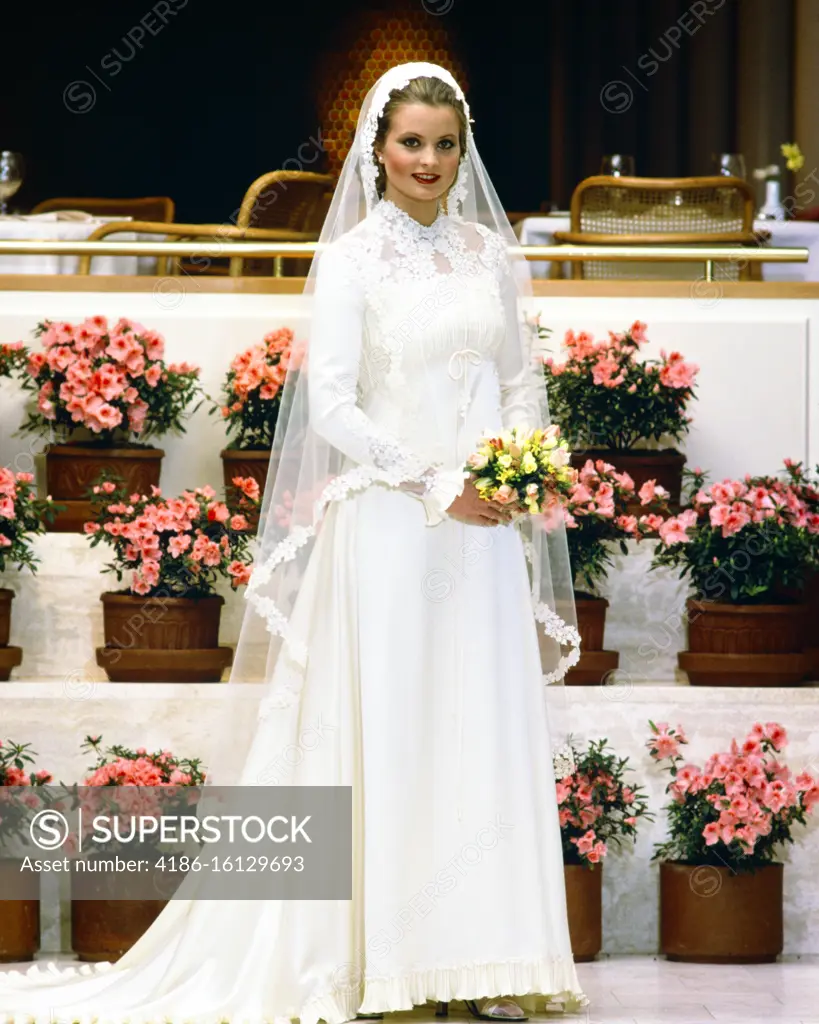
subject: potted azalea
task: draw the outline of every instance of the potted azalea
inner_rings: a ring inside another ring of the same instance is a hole
[[[760,476],[752,478],[750,482],[752,486],[763,486],[776,493],[788,492],[794,495],[803,503],[808,515],[815,516],[819,513],[819,465],[815,469],[813,475],[804,469],[801,463],[785,458],[784,463],[784,471],[778,476]],[[804,602],[806,606],[807,623],[819,622],[819,569],[807,565],[804,592]],[[819,641],[814,630],[808,629],[805,641],[804,653],[806,662],[806,678],[813,680],[819,679]],[[812,537],[819,546],[819,534],[813,532]]]
[[[5,573],[8,567],[14,565],[19,570],[25,567],[36,573],[37,562],[31,544],[32,537],[45,531],[45,525],[54,515],[55,507],[50,499],[37,499],[33,475],[29,473],[16,473],[3,466],[0,470],[0,573]],[[22,662],[22,648],[9,645],[11,620],[11,606],[15,591],[8,588],[0,588],[0,680],[8,681],[12,669]]]
[[[232,659],[232,648],[218,645],[220,618],[224,598],[215,591],[218,580],[227,578],[234,589],[247,583],[250,577],[250,518],[258,511],[259,487],[254,479],[233,479],[234,496],[228,503],[217,499],[215,490],[207,486],[185,491],[176,497],[166,498],[154,487],[149,495],[127,492],[110,480],[95,486],[99,499],[95,517],[84,525],[92,546],[106,542],[114,551],[105,570],[128,584],[124,590],[102,594],[105,646],[97,649],[97,662],[113,681],[217,682]]]
[[[588,457],[600,458],[633,477],[637,490],[652,477],[668,492],[671,504],[679,502],[684,455],[667,443],[683,441],[692,418],[686,412],[694,392],[698,366],[686,362],[680,352],[661,350],[660,360],[638,359],[640,347],[647,342],[646,324],[636,320],[626,332],[610,333],[608,339],[595,341],[589,333],[568,330],[564,338],[565,360],[559,361],[549,354],[542,358],[552,418],[560,424],[569,441],[577,467]],[[542,339],[550,333],[535,317],[533,323]]]
[[[819,512],[806,501],[804,491],[784,481],[770,487],[747,476],[744,480],[727,479],[707,487],[701,470],[685,474],[692,495],[685,509],[662,524],[652,566],[677,568],[681,578],[689,578],[694,594],[687,602],[688,648],[677,656],[692,685],[794,685],[805,677],[806,606],[802,598],[807,574],[819,567]]]
[[[240,353],[233,359],[223,382],[221,400],[213,405],[210,412],[222,415],[226,425],[229,443],[221,453],[226,491],[230,488],[232,479],[237,476],[255,478],[264,493],[276,424],[281,410],[285,378],[288,370],[298,371],[303,357],[303,349],[295,343],[293,330],[285,327],[268,333],[263,340]]]
[[[179,758],[168,749],[149,753],[146,747],[131,749],[118,745],[101,749],[102,736],[87,736],[80,748],[96,754],[96,762],[80,783],[71,788],[75,806],[112,816],[136,814],[155,816],[180,813],[197,800],[200,792],[189,788],[203,786],[206,777],[199,759]],[[71,930],[72,948],[81,961],[116,961],[141,937],[166,905],[168,899],[139,899],[107,898],[118,884],[110,875],[72,875]],[[113,839],[88,855],[133,857],[135,852],[132,846]],[[155,862],[165,851],[159,838],[147,837],[138,850],[139,859]],[[169,871],[157,869],[155,889],[171,897]],[[119,787],[140,787],[138,791],[123,792]],[[93,815],[83,813],[84,822],[90,822]],[[88,888],[94,889],[93,898],[89,898]]]
[[[635,505],[639,508],[663,507],[666,493],[654,480],[645,481],[638,492],[630,475],[616,470],[613,465],[602,460],[588,459],[579,469],[577,478],[563,507],[570,562],[575,584],[574,592],[578,629],[581,639],[580,661],[566,673],[566,684],[597,685],[619,665],[619,653],[603,649],[607,601],[598,591],[613,564],[612,553],[614,544],[618,544],[623,554],[629,552],[625,541],[632,539],[637,541],[654,534],[664,520],[660,513],[644,511],[639,516],[629,512]]]
[[[602,945],[602,861],[611,848],[619,848],[628,841],[635,842],[639,819],[654,820],[640,787],[626,784],[625,773],[629,770],[628,759],[617,757],[604,739],[590,742],[582,751],[570,743],[556,752],[553,758],[563,853],[569,923],[573,954],[576,961],[591,961],[599,953]]]
[[[31,872],[22,872],[21,850],[26,847],[32,813],[45,805],[36,790],[50,783],[54,777],[46,770],[32,771],[26,766],[33,764],[36,756],[29,743],[21,744],[8,740],[0,742],[0,891],[16,893],[15,898],[0,900],[0,963],[31,961],[40,946],[40,926],[39,875]]]
[[[652,734],[647,744],[651,757],[672,776],[665,790],[672,798],[667,807],[669,840],[656,846],[652,860],[660,860],[660,912],[661,950],[669,959],[705,963],[757,963],[774,961],[783,948],[782,894],[783,890],[783,865],[775,861],[777,847],[791,842],[794,824],[802,824],[819,799],[819,784],[807,771],[795,776],[778,758],[787,741],[786,731],[778,722],[755,723],[741,744],[732,738],[729,750],[712,754],[702,768],[686,762],[679,748],[689,742],[682,728],[649,722]]]
[[[160,334],[124,318],[111,325],[105,317],[94,316],[79,324],[45,321],[38,324],[34,332],[42,347],[29,355],[23,376],[23,388],[37,395],[37,405],[20,430],[59,439],[59,443],[49,445],[46,456],[46,491],[68,507],[55,521],[56,530],[71,532],[80,530],[89,513],[88,491],[104,470],[125,479],[129,490],[146,491],[159,484],[162,450],[146,445],[145,441],[167,432],[184,432],[183,420],[200,391],[199,369],[186,363],[169,364],[164,361],[165,341]]]

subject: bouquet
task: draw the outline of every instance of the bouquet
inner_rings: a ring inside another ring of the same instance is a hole
[[[26,364],[23,388],[37,394],[37,412],[30,415],[20,430],[44,435],[56,428],[69,435],[79,428],[85,428],[107,445],[134,439],[143,440],[169,431],[184,432],[183,416],[200,390],[199,368],[186,363],[166,364],[163,360],[165,342],[161,335],[123,318],[110,327],[105,317],[94,316],[75,326],[69,323],[40,322],[34,332],[45,350],[31,353]]]
[[[579,471],[576,483],[571,487],[564,509],[570,563],[574,579],[581,582],[590,594],[595,595],[599,583],[605,579],[612,564],[611,543],[617,541],[623,554],[627,554],[626,539],[639,541],[649,535],[654,535],[664,521],[663,515],[648,512],[638,517],[626,511],[637,498],[644,505],[663,503],[669,495],[653,480],[649,480],[636,492],[634,482],[628,473],[616,471],[614,467],[601,459],[594,461],[589,458]]]
[[[7,739],[7,747],[0,740],[0,852],[14,840],[25,842],[29,837],[28,826],[31,820],[31,811],[40,810],[45,803],[36,792],[37,788],[45,786],[53,780],[52,774],[46,770],[26,771],[25,765],[33,763],[36,752],[30,752],[30,744],[19,744]],[[31,787],[31,792],[16,793],[4,792],[3,787]]]
[[[473,483],[482,498],[511,506],[525,506],[530,514],[548,513],[567,498],[578,474],[569,464],[570,456],[567,442],[560,434],[560,428],[554,424],[545,429],[512,428],[496,436],[485,434],[477,451],[468,458],[465,469],[478,474]]]
[[[704,472],[696,470],[686,472],[686,482],[693,493],[688,506],[679,515],[667,519],[658,529],[660,540],[651,567],[669,566],[679,569],[680,577],[688,576],[700,599],[741,603],[776,603],[785,588],[803,589],[806,571],[819,567],[819,509],[815,490],[800,477],[786,481],[759,482],[768,478],[725,479],[706,488]]]
[[[664,436],[680,441],[688,431],[691,417],[685,414],[689,403],[695,397],[694,386],[699,367],[686,362],[680,352],[660,350],[661,360],[638,360],[639,348],[648,341],[644,322],[635,321],[628,330],[617,334],[610,332],[608,340],[595,341],[590,333],[567,331],[563,344],[566,351],[566,361],[556,362],[552,356],[542,357],[551,415],[558,422],[573,448],[625,449],[634,447],[639,440],[653,439],[657,444]],[[548,330],[535,322],[540,337],[548,335]]]
[[[281,406],[283,386],[288,369],[294,371],[299,369],[303,355],[302,350],[293,345],[294,333],[288,327],[266,334],[262,342],[237,355],[232,361],[222,387],[222,403],[212,405],[211,413],[220,412],[227,425],[228,436],[234,435],[229,447],[246,450],[250,449],[263,450],[271,448]]]
[[[37,498],[33,475],[29,473],[15,473],[4,466],[0,471],[0,572],[5,572],[9,564],[15,564],[19,570],[25,565],[35,573],[37,561],[31,549],[31,536],[45,532],[45,519],[52,519],[57,509],[50,498],[43,500]]]
[[[591,742],[582,753],[569,743],[571,753],[567,764],[565,752],[556,753],[554,761],[564,863],[591,867],[607,855],[610,844],[619,848],[626,839],[635,840],[639,818],[654,819],[647,809],[647,801],[640,788],[625,785],[624,774],[628,767],[628,759],[617,757],[607,746],[607,739]]]
[[[724,866],[733,871],[752,871],[774,860],[775,847],[785,842],[792,843],[791,829],[795,822],[805,824],[807,815],[819,798],[819,784],[807,771],[795,776],[777,757],[787,743],[786,730],[777,722],[755,723],[741,745],[733,738],[728,751],[712,754],[702,769],[685,761],[678,748],[688,742],[682,728],[672,729],[665,723],[649,723],[653,735],[647,743],[650,755],[671,774],[666,790],[673,798],[667,809],[671,840],[656,846],[652,859],[664,858],[694,865]]]
[[[103,571],[114,573],[120,582],[127,573],[131,593],[149,596],[201,597],[213,595],[218,577],[229,578],[233,589],[248,582],[251,574],[250,533],[249,517],[259,508],[259,489],[256,480],[236,478],[232,481],[238,498],[228,503],[217,500],[215,491],[208,486],[182,492],[179,497],[164,498],[155,486],[150,496],[135,494],[128,495],[111,480],[94,487],[95,492],[108,498],[95,507],[95,518],[83,526],[94,547],[101,542],[109,544],[114,552],[112,560]]]

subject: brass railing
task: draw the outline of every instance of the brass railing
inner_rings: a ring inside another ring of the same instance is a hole
[[[0,239],[0,255],[79,255],[87,257],[102,256],[175,256],[184,257],[208,255],[214,258],[241,256],[247,258],[311,258],[319,248],[318,243],[223,241],[215,238],[195,241],[146,241],[16,240]],[[808,262],[809,250],[803,247],[747,247],[732,245],[697,246],[651,245],[567,245],[521,246],[509,248],[512,255],[524,255],[530,261],[573,261],[596,260],[619,262],[649,261],[654,262],[693,262],[705,264],[705,280],[713,280],[714,263],[771,262],[775,263]]]

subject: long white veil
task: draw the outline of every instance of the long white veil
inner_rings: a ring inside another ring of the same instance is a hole
[[[226,722],[252,723],[259,712],[268,715],[296,704],[309,655],[307,637],[294,623],[294,613],[308,570],[309,560],[329,508],[373,486],[385,486],[441,496],[464,475],[458,465],[432,461],[429,452],[413,451],[402,436],[407,396],[401,376],[401,360],[410,341],[406,333],[394,332],[375,360],[360,359],[358,373],[332,376],[332,369],[317,363],[325,337],[346,313],[338,277],[348,274],[351,288],[360,276],[373,281],[384,260],[360,230],[382,201],[377,188],[378,167],[372,145],[389,95],[419,77],[437,78],[450,85],[467,118],[466,144],[456,179],[445,200],[443,213],[484,242],[484,250],[498,253],[498,288],[506,324],[503,344],[496,356],[504,404],[504,428],[526,421],[531,427],[550,424],[547,395],[541,367],[532,357],[533,338],[521,305],[532,294],[531,273],[477,150],[463,93],[449,71],[430,63],[408,63],[388,70],[368,92],[359,115],[354,142],[345,160],[304,290],[306,329],[299,331],[304,346],[288,367],[261,514],[254,572],[246,592],[247,604],[231,679],[241,713],[226,710]],[[538,620],[545,684],[559,687],[550,701],[550,725],[553,747],[566,739],[562,677],[580,656],[571,575],[563,519],[547,521],[544,516],[521,516],[517,522],[528,561],[534,617]],[[211,784],[231,785],[240,781],[247,747],[236,736],[222,736],[209,760]],[[330,433],[316,429],[316,406],[329,400],[363,438],[355,457],[332,442]],[[394,431],[378,430],[361,410],[361,398],[373,387],[381,387],[388,401],[395,395]],[[466,251],[457,273],[449,273],[447,282],[456,298],[477,255]],[[452,376],[468,373],[469,348],[452,365]],[[434,415],[449,416],[450,410],[436,409]]]

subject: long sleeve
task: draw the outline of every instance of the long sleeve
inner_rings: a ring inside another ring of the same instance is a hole
[[[397,486],[423,501],[429,525],[434,525],[446,517],[445,510],[463,487],[463,473],[458,488],[453,474],[434,470],[403,443],[376,424],[356,403],[361,362],[365,301],[363,284],[350,259],[337,247],[329,247],[320,258],[316,279],[309,357],[308,392],[310,422],[315,432],[358,464],[401,474],[415,482]]]
[[[497,364],[500,386],[502,423],[505,430],[515,426],[525,426],[536,428],[543,425],[544,409],[542,399],[545,387],[540,370],[533,364],[531,356],[531,342],[527,327],[521,323],[518,305],[518,295],[508,257],[504,254],[501,265],[500,291],[508,328],[507,338],[497,359]]]

